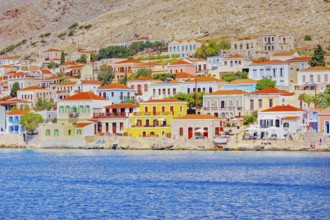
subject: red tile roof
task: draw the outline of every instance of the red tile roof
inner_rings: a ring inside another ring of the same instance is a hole
[[[284,90],[280,90],[276,88],[266,88],[268,89],[259,90],[251,93],[249,93],[254,95],[257,94],[255,95],[263,94],[267,95],[268,94],[278,94],[286,96],[292,95],[294,94]]]
[[[52,72],[51,71],[47,69],[42,69],[44,70],[41,70],[43,74],[52,74]]]
[[[197,115],[195,114],[188,114],[186,115],[181,117],[173,118],[176,120],[213,120],[215,119],[220,120],[221,118],[210,115],[204,114]]]
[[[63,99],[63,101],[67,101],[80,100],[108,100],[104,98],[96,95],[92,92],[80,92],[80,93],[73,95],[67,98]]]
[[[61,78],[57,76],[53,76],[49,77],[44,79],[45,80],[60,80]]]
[[[175,78],[178,79],[188,79],[193,78],[193,79],[197,77],[193,75],[185,72],[179,72],[174,75],[176,75]]]
[[[80,122],[82,123],[77,123],[76,128],[81,128],[92,124],[94,123],[86,123]]]
[[[61,50],[54,48],[50,48],[47,50],[43,52],[60,52]]]
[[[291,51],[289,52],[278,52],[273,54],[272,56],[292,56],[296,53]]]
[[[116,83],[112,83],[107,85],[102,86],[99,88],[98,89],[98,90],[102,90],[117,89],[124,89],[128,90],[127,89],[131,90],[132,89],[127,86],[122,84]]]
[[[305,110],[303,110],[298,108],[290,105],[285,105],[287,106],[277,106],[261,111],[264,112],[301,112]]]
[[[195,82],[197,79],[197,82],[226,82],[224,81],[213,77],[207,76],[203,76],[199,77],[196,77],[195,79],[187,81],[185,82]]]
[[[188,62],[183,60],[182,60],[175,62],[169,65],[188,65],[192,64]]]
[[[19,90],[17,91],[26,91],[41,90],[46,90],[46,89],[38,87],[39,86],[29,86],[31,87],[27,87]]]
[[[259,62],[255,62],[252,64],[250,65],[275,65],[284,64],[288,64],[288,63],[287,61],[275,60],[269,60],[267,61]]]
[[[10,111],[7,115],[22,115],[26,114],[30,112],[30,110],[14,110]]]
[[[304,57],[298,57],[292,58],[286,61],[291,62],[297,62],[302,61],[300,62],[306,61],[304,62],[309,61],[310,61],[312,57],[308,56]]]
[[[208,94],[211,95],[238,95],[247,94],[249,93],[242,90],[218,90],[218,91]]]
[[[114,63],[117,64],[125,64],[130,63],[141,64],[143,63],[137,60],[123,60],[125,61],[121,61]]]
[[[137,66],[149,67],[150,66],[161,66],[163,65],[155,62],[144,62],[146,63],[142,62],[141,63],[137,63]]]
[[[83,84],[90,85],[95,85],[93,84],[100,85],[101,83],[101,81],[97,80],[81,80],[82,85]]]
[[[323,66],[315,66],[313,67],[308,68],[306,69],[301,70],[303,71],[330,71],[330,68]]]
[[[131,80],[128,81],[145,81],[156,80],[154,78],[148,77],[139,77],[139,78]]]
[[[227,58],[231,59],[243,59],[247,58],[238,54],[234,54],[236,55],[232,55]]]

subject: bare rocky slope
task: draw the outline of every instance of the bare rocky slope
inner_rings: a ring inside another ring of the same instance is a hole
[[[36,52],[49,46],[70,50],[76,49],[77,42],[81,47],[101,47],[113,42],[123,41],[139,36],[146,36],[156,39],[168,40],[186,38],[225,38],[229,39],[256,36],[266,33],[284,33],[294,35],[297,40],[300,49],[312,47],[318,42],[325,46],[330,46],[330,2],[326,0],[207,0],[78,0],[11,0],[0,6],[0,49],[24,39],[28,40],[27,44],[17,49],[15,53],[23,51],[27,53]],[[66,36],[63,40],[57,37],[61,33],[68,32],[68,28],[74,21],[81,25],[92,24],[92,28],[88,30],[77,30],[73,37]],[[45,39],[46,43],[40,43],[39,35],[51,31],[51,36]],[[303,37],[308,34],[312,36],[313,42],[304,42]],[[39,42],[32,47],[31,42]]]

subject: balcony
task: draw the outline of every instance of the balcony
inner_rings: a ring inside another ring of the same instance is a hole
[[[203,110],[206,111],[239,111],[243,110],[243,107],[203,107]]]
[[[93,113],[93,117],[96,118],[127,118],[129,115],[129,113],[128,113],[122,112],[124,113]]]
[[[134,111],[133,116],[167,116],[174,115],[174,112],[135,112]]]

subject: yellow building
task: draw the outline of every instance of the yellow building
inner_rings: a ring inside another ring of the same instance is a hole
[[[139,112],[134,112],[130,117],[130,124],[129,128],[125,129],[125,133],[133,137],[147,137],[154,136],[159,137],[166,136],[170,137],[171,133],[171,122],[173,118],[183,116],[187,114],[187,102],[175,99],[155,99],[140,103]]]

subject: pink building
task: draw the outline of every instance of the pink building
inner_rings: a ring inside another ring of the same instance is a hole
[[[330,134],[330,107],[327,108],[318,112],[318,131],[326,134]]]
[[[190,73],[188,74],[196,75],[197,71],[197,69],[196,64],[192,63],[182,60],[171,64],[166,68],[168,68],[168,72],[173,74],[181,72]]]

